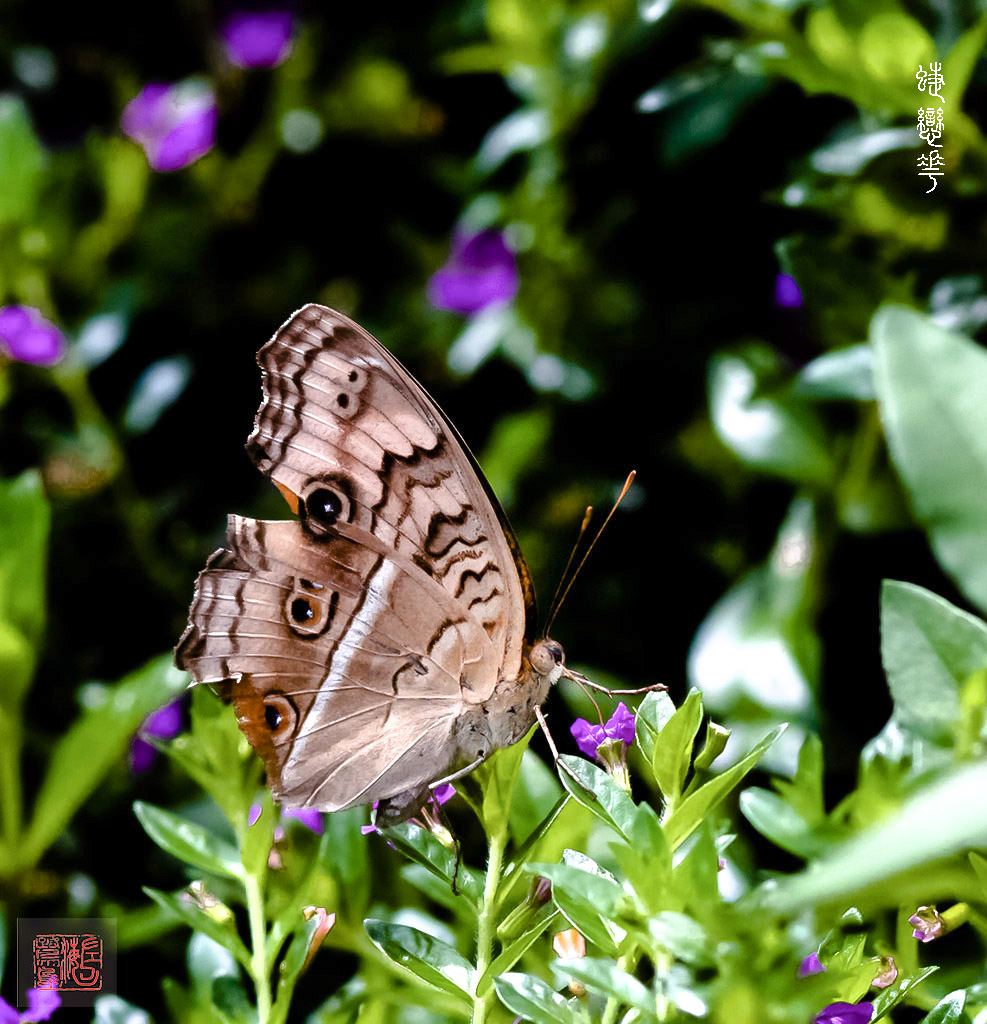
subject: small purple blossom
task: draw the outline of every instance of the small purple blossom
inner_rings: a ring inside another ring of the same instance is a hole
[[[446,783],[433,790],[431,797],[431,802],[438,806],[441,806],[448,802],[456,793],[455,788],[450,784]]]
[[[913,915],[908,918],[908,923],[913,926],[913,937],[921,942],[926,943],[940,937],[944,932],[945,921],[934,906],[921,906]]]
[[[581,752],[589,757],[596,758],[601,744],[608,740],[617,740],[628,746],[633,744],[635,727],[635,715],[627,709],[624,703],[620,702],[609,720],[604,724],[593,724],[579,717],[572,725],[570,730]]]
[[[288,818],[294,818],[316,835],[322,835],[324,831],[324,824],[321,811],[311,808],[300,808],[284,810],[283,817]]]
[[[803,978],[808,976],[826,972],[827,968],[821,962],[816,952],[812,952],[801,961],[797,973],[798,978]]]
[[[321,811],[311,808],[295,808],[284,810],[281,815],[282,819],[287,818],[292,818],[298,821],[316,835],[322,835],[324,831],[324,825]],[[248,827],[254,826],[261,814],[262,808],[261,804],[252,804],[248,813]],[[281,826],[277,826],[274,833],[274,837],[276,841],[284,838],[285,832]]]
[[[211,149],[215,141],[217,111],[212,89],[206,84],[194,79],[172,84],[150,83],[125,107],[121,119],[121,126],[124,133],[142,146],[152,169],[159,171],[174,171],[191,164]]]
[[[54,987],[50,988],[39,987],[28,989],[26,993],[28,1004],[27,1009],[20,1013],[0,996],[0,1024],[25,1024],[49,1020],[54,1012],[61,1004],[61,998]]]
[[[895,982],[898,976],[898,971],[893,957],[888,955],[880,957],[880,970],[871,983],[874,987],[883,989],[888,987]]]
[[[178,699],[152,713],[144,721],[131,743],[130,754],[130,771],[134,774],[142,774],[150,769],[157,755],[157,749],[143,738],[147,736],[163,739],[171,739],[183,730],[184,718],[181,699]]]
[[[508,248],[503,234],[495,229],[471,235],[459,230],[454,234],[449,261],[432,276],[428,285],[429,300],[434,307],[471,316],[494,304],[505,304],[511,301],[518,291],[519,279],[514,253]]]
[[[776,276],[775,289],[775,304],[780,307],[791,309],[801,308],[803,304],[803,299],[801,291],[796,281],[790,274],[781,273]]]
[[[58,362],[65,354],[65,339],[57,327],[42,316],[39,310],[33,307],[14,305],[0,308],[0,355],[6,355],[13,359],[41,366],[49,366]]]
[[[815,1024],[868,1024],[873,1015],[874,1009],[873,1004],[865,1001],[855,1004],[840,1002],[829,1004],[815,1017]]]
[[[235,66],[246,69],[272,68],[283,62],[292,51],[293,19],[289,12],[282,10],[269,10],[253,12],[244,11],[233,13],[223,26],[221,33],[227,58]]]

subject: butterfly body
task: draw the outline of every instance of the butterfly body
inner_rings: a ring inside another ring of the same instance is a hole
[[[562,648],[551,640],[534,640],[535,605],[531,581],[511,528],[457,432],[411,375],[375,339],[348,318],[314,304],[297,311],[259,352],[264,397],[246,450],[284,495],[298,519],[264,522],[230,516],[225,546],[211,557],[198,579],[188,627],[176,651],[177,664],[233,701],[240,726],[264,761],[272,792],[286,806],[332,810],[380,800],[378,819],[397,821],[412,815],[427,797],[430,784],[521,739],[564,666]]]

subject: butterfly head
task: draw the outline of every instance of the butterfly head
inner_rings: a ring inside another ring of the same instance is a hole
[[[563,649],[559,643],[548,638],[544,638],[533,645],[529,651],[528,660],[533,670],[538,676],[548,680],[549,685],[554,685],[565,673],[565,658]]]

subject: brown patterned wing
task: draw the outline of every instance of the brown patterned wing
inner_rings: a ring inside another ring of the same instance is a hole
[[[313,537],[341,522],[350,524],[413,563],[456,601],[457,605],[485,631],[498,654],[496,671],[474,690],[473,700],[486,700],[500,676],[514,679],[520,672],[524,640],[534,629],[534,596],[530,578],[508,522],[455,429],[409,373],[373,337],[344,315],[313,303],[296,312],[258,353],[264,396],[247,448],[257,466],[275,482]]]
[[[335,810],[415,790],[448,772],[458,757],[453,725],[500,658],[488,634],[427,572],[357,527],[341,522],[317,540],[298,522],[261,522],[230,516],[226,546],[213,555],[199,577],[188,628],[177,649],[175,661],[199,682],[216,684],[233,700],[241,728],[264,761],[273,793],[288,806]]]

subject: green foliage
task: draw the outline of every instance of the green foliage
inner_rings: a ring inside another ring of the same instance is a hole
[[[314,5],[298,18],[291,56],[276,68],[246,71],[226,62],[208,17],[167,5],[139,49],[95,8],[81,42],[70,25],[45,41],[44,13],[16,0],[0,53],[11,92],[0,96],[0,304],[36,306],[67,334],[68,356],[51,370],[0,355],[0,968],[18,915],[103,913],[120,921],[122,995],[98,999],[94,1020],[342,1024],[565,1022],[810,1021],[831,1001],[873,1002],[874,1020],[977,1021],[987,1014],[987,830],[987,591],[987,294],[982,257],[987,140],[973,113],[984,108],[983,4],[764,0],[487,0],[330,14]],[[325,815],[319,837],[275,807],[233,712],[200,687],[191,695],[190,729],[167,743],[150,777],[126,774],[127,748],[150,713],[183,694],[187,680],[161,652],[180,631],[194,578],[230,510],[269,519],[286,514],[278,496],[235,455],[248,423],[250,354],[294,306],[315,299],[366,321],[454,410],[514,521],[537,582],[558,577],[583,507],[602,502],[626,459],[642,472],[555,626],[570,655],[603,665],[613,686],[669,683],[636,704],[636,741],[617,771],[568,753],[564,700],[588,715],[589,702],[564,691],[548,707],[563,754],[555,765],[524,740],[461,781],[446,824],[430,811],[381,835],[362,835],[363,808]],[[145,81],[190,72],[207,77],[219,100],[219,141],[193,166],[160,175],[117,127],[123,107]],[[519,294],[464,318],[426,303],[426,278],[444,261],[452,234],[502,230],[518,263]],[[943,65],[946,172],[930,195],[916,175],[916,66]],[[908,917],[935,904],[955,936],[918,946]],[[797,304],[770,303],[777,271],[798,283]],[[558,955],[552,938],[577,930],[586,955]],[[815,948],[827,971],[799,980],[795,968]],[[889,954],[899,977],[882,991],[872,986]]]
[[[982,495],[987,484],[987,411],[982,400],[987,384],[987,353],[967,338],[945,331],[910,310],[891,308],[878,312],[871,327],[871,342],[875,351],[875,383],[892,457],[906,487],[918,519],[927,532],[937,557],[966,595],[982,609],[987,608],[987,572],[979,555],[987,541]]]

